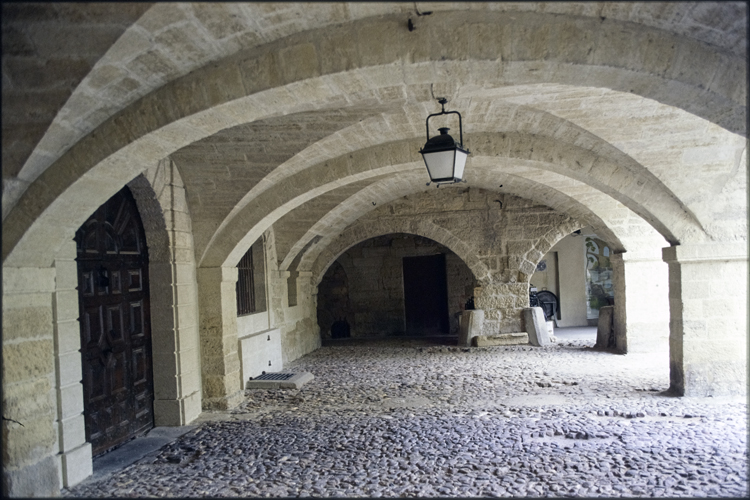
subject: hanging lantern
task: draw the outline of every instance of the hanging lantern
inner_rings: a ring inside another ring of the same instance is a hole
[[[444,97],[438,100],[443,110],[439,113],[431,114],[426,118],[427,141],[423,149],[419,151],[422,155],[432,183],[439,185],[461,182],[467,157],[471,153],[463,147],[461,114],[456,111],[445,112],[444,105],[448,102]],[[445,114],[457,114],[459,118],[459,126],[460,142],[456,142],[448,133],[450,129],[446,127],[439,128],[440,135],[429,138],[429,119],[434,116],[444,115]]]

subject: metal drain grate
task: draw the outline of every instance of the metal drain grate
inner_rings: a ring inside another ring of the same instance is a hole
[[[304,384],[314,379],[313,374],[306,372],[299,373],[264,373],[247,381],[245,387],[247,389],[268,389],[287,388],[298,389]]]
[[[294,376],[294,373],[265,373],[255,378],[251,380],[287,380]]]

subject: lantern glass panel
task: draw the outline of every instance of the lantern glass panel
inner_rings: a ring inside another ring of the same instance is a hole
[[[460,150],[456,150],[454,177],[458,179],[462,179],[463,177],[465,165],[467,160],[468,154]]]
[[[446,179],[453,179],[454,175],[454,162],[455,150],[448,150],[446,151],[442,151],[423,154],[424,159],[430,178],[434,181]]]

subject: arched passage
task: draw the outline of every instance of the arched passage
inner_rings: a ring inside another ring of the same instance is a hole
[[[76,319],[68,316],[73,287],[61,289],[71,235],[92,211],[142,171],[200,140],[221,157],[199,156],[194,163],[208,167],[193,185],[169,185],[199,196],[172,199],[174,218],[164,217],[175,252],[162,273],[174,296],[194,300],[196,272],[212,283],[200,300],[205,366],[202,394],[227,407],[241,390],[232,349],[232,309],[223,307],[234,286],[231,265],[262,232],[278,229],[284,262],[306,228],[275,223],[314,200],[335,208],[340,187],[357,188],[416,168],[416,152],[424,141],[422,119],[435,109],[434,96],[449,96],[451,104],[477,118],[466,136],[475,138],[485,160],[483,180],[469,187],[492,190],[503,172],[495,167],[512,168],[513,196],[528,188],[554,201],[559,218],[593,214],[623,242],[623,273],[640,267],[630,250],[640,226],[627,222],[638,213],[674,245],[663,252],[672,273],[673,385],[678,392],[730,392],[744,386],[745,357],[746,315],[740,304],[719,310],[711,293],[729,283],[744,298],[746,269],[746,175],[744,165],[746,98],[746,5],[734,4],[627,4],[439,4],[420,30],[408,31],[405,20],[413,6],[405,4],[245,5],[158,4],[127,30],[101,60],[102,47],[89,52],[86,46],[113,42],[96,37],[52,37],[36,23],[32,29],[4,30],[19,19],[3,16],[4,33],[23,43],[27,34],[40,43],[3,44],[17,59],[4,66],[4,86],[19,99],[3,99],[4,136],[29,132],[14,126],[20,119],[45,138],[37,145],[23,138],[31,156],[18,153],[18,140],[4,169],[3,224],[4,296],[4,408],[19,412],[27,427],[3,422],[10,441],[8,477],[58,486],[54,467],[76,462],[83,448],[68,448],[58,457],[58,425],[53,391],[72,390],[65,373],[56,374],[66,387],[50,387],[55,381],[57,336]],[[187,369],[167,399],[175,415],[190,415],[201,396],[199,370],[175,353],[199,353],[198,336],[176,336],[165,351],[164,365]],[[312,276],[300,273],[300,306],[280,316],[288,354],[294,358],[315,347],[310,335],[313,313],[305,307]],[[511,305],[522,296],[520,266],[511,270],[509,250],[488,239],[477,259],[488,275],[507,283]],[[273,153],[259,161],[234,143],[229,129],[247,124],[278,130],[267,146]],[[171,310],[175,330],[197,332],[195,301]],[[307,269],[312,269],[315,245],[307,240],[280,271],[293,268],[298,255],[311,256]],[[67,49],[86,64],[74,72],[62,56]],[[482,141],[514,149],[491,164],[493,150]],[[515,326],[499,315],[490,324],[498,331]],[[19,61],[41,47],[53,56]],[[211,215],[192,228],[189,211]],[[206,195],[212,190],[232,196],[224,201]],[[38,406],[17,403],[32,393]],[[81,34],[60,18],[65,33]],[[24,93],[27,84],[45,92]],[[356,156],[354,165],[339,160]]]
[[[401,232],[391,233],[365,238],[345,249],[328,268],[317,285],[317,306],[321,338],[337,338],[336,331],[330,327],[336,321],[345,320],[351,337],[377,337],[399,335],[456,335],[458,331],[458,316],[477,284],[472,272],[463,260],[448,248],[429,238]]]

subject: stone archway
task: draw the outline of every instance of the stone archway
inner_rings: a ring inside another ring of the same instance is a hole
[[[79,302],[80,312],[83,400],[86,439],[92,446],[92,454],[99,455],[148,431],[154,426],[153,399],[152,338],[148,258],[148,249],[140,215],[129,189],[124,187],[91,215],[76,233]]]
[[[180,214],[179,207],[184,206],[184,191],[176,171],[167,159],[128,183],[142,219],[149,251],[149,273],[151,277],[152,349],[154,372],[154,425],[184,425],[195,418],[201,410],[200,363],[197,335],[195,277],[191,251],[185,252],[173,243],[176,239],[189,243],[189,219]],[[71,242],[60,249],[54,263],[54,334],[59,348],[50,354],[54,356],[57,407],[62,409],[55,423],[59,437],[63,485],[75,484],[92,473],[91,447],[84,439],[82,414],[80,340],[75,334],[78,330],[77,286],[76,278],[75,245]],[[173,222],[168,231],[166,220]]]
[[[317,286],[330,265],[347,249],[365,240],[393,233],[400,233],[411,234],[432,240],[446,247],[456,254],[469,267],[478,282],[489,277],[489,270],[472,251],[470,247],[449,231],[425,220],[420,222],[390,220],[373,224],[369,222],[351,225],[332,245],[327,247],[320,254],[312,266],[312,283]]]
[[[395,335],[458,335],[458,316],[476,286],[476,278],[466,262],[449,248],[430,238],[417,235],[412,232],[395,231],[361,240],[347,247],[330,265],[317,284],[317,301],[319,324],[322,338],[330,338],[329,332],[332,322],[343,318],[349,323],[351,337],[377,337]],[[412,303],[415,296],[410,289],[422,282],[429,282],[435,286],[421,287],[417,298],[429,296],[428,303],[416,309]],[[424,273],[420,266],[428,260],[430,272]]]

